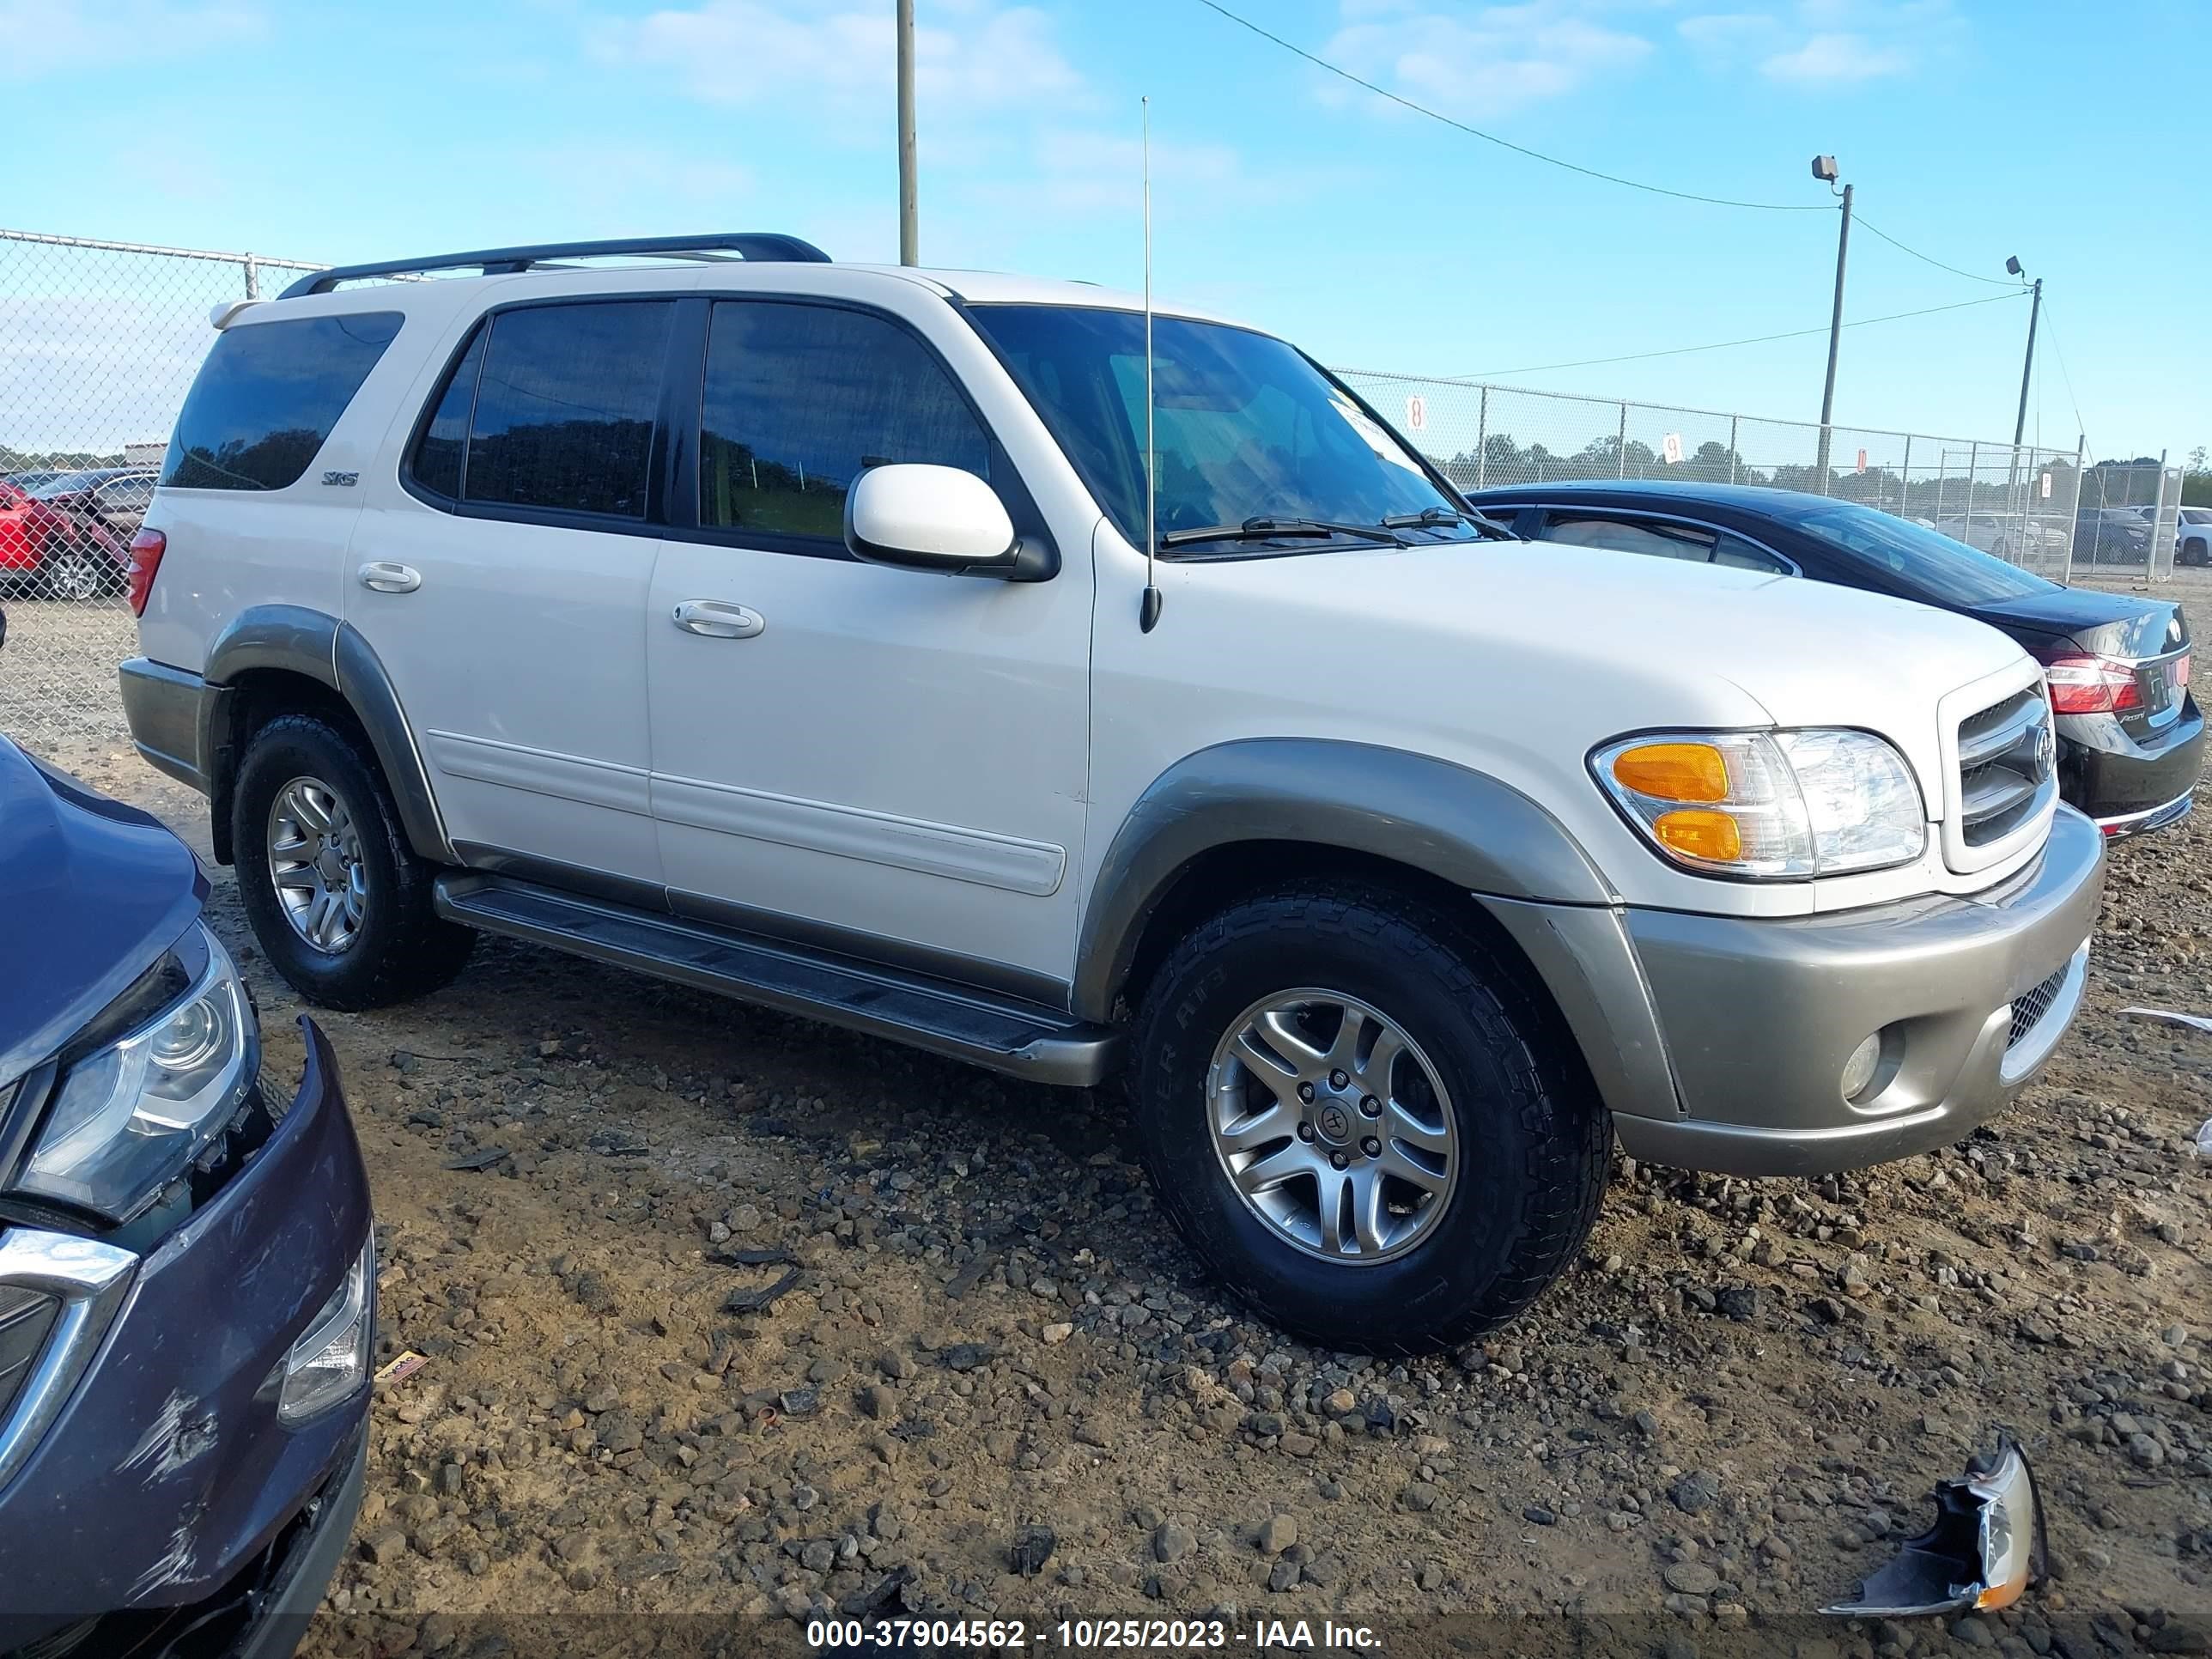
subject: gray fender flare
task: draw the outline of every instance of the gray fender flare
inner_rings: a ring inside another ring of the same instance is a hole
[[[1621,901],[1573,835],[1535,800],[1500,780],[1443,759],[1335,738],[1253,738],[1218,744],[1184,757],[1146,789],[1113,839],[1092,885],[1079,946],[1071,1006],[1079,1018],[1107,1021],[1150,918],[1189,860],[1215,848],[1243,842],[1289,842],[1342,848],[1387,859],[1444,879],[1482,904],[1522,949],[1560,1010],[1607,1105],[1614,1110],[1673,1117],[1680,1109],[1650,993],[1622,921]]]
[[[417,855],[438,863],[458,864],[420,751],[385,666],[364,637],[349,623],[309,607],[270,605],[250,607],[234,618],[211,646],[204,677],[211,686],[226,689],[240,677],[259,669],[299,673],[331,689],[350,708],[368,737],[398,809],[404,830]],[[217,799],[226,800],[237,762],[230,696],[219,695],[210,700],[201,750],[221,769],[213,774]]]

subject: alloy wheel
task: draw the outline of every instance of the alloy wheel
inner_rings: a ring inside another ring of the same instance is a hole
[[[1222,1170],[1247,1206],[1281,1238],[1307,1254],[1346,1265],[1375,1265],[1401,1256],[1427,1237],[1442,1218],[1457,1182],[1461,1155],[1449,1096],[1434,1066],[1407,1033],[1387,1016],[1361,1000],[1328,989],[1297,988],[1262,998],[1237,1018],[1215,1049],[1206,1080],[1208,1120]]]
[[[320,780],[301,777],[286,783],[275,795],[268,818],[267,854],[272,884],[288,921],[301,938],[314,949],[334,956],[348,949],[357,939],[365,919],[368,877],[356,824],[343,799]]]

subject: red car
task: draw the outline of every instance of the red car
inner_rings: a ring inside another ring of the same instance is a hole
[[[27,491],[0,483],[0,583],[14,588],[33,588],[53,599],[80,600],[121,593],[127,576],[129,531],[118,526],[142,517],[156,476],[146,469],[107,467],[64,473]]]

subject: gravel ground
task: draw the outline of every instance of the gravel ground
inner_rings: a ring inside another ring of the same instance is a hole
[[[318,1013],[340,1054],[380,1215],[380,1361],[412,1348],[428,1363],[376,1398],[369,1493],[352,1548],[303,1651],[314,1656],[740,1650],[796,1644],[820,1611],[1027,1620],[1032,1640],[1064,1616],[1224,1617],[1249,1651],[1259,1620],[1362,1622],[1400,1650],[1893,1656],[1995,1647],[2010,1654],[2202,1653],[2212,1648],[2212,1387],[2206,1382],[2212,1174],[2188,1149],[2207,1113],[2212,1038],[2119,1015],[2132,1002],[2212,1012],[2212,812],[2172,833],[2117,848],[2084,1013],[2050,1070],[2008,1115],[1954,1149],[1867,1173],[1812,1182],[1718,1180],[1620,1161],[1583,1257],[1517,1326],[1480,1347],[1410,1364],[1353,1359],[1287,1342],[1218,1297],[1169,1233],[1133,1157],[1116,1098],[1034,1088],[522,946],[487,940],[459,984],[432,1001],[366,1016]],[[2047,1507],[2053,1580],[2002,1616],[1859,1625],[1813,1618],[1926,1522],[1928,1489],[2006,1428],[2027,1446]],[[93,786],[152,806],[205,854],[202,803],[111,748],[62,755]],[[296,1003],[251,948],[228,872],[216,872],[212,916],[252,976],[277,1063],[297,1067]]]

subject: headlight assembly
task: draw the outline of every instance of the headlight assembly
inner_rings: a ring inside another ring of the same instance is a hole
[[[1618,741],[1594,751],[1589,763],[1597,780],[1625,815],[1659,851],[1677,865],[1704,872],[1764,879],[1800,879],[1879,869],[1912,861],[1926,846],[1925,807],[1911,769],[1894,747],[1873,733],[1840,728],[1772,732],[1650,733]]]
[[[77,1060],[60,1079],[14,1188],[19,1192],[88,1209],[121,1223],[137,1215],[224,1128],[258,1072],[258,1034],[250,1001],[233,962],[221,943],[202,926],[191,954],[204,960],[185,994],[129,1033]]]

